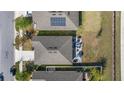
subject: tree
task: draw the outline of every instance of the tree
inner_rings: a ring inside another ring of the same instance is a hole
[[[25,17],[21,16],[17,18],[16,18],[15,22],[16,30],[19,31],[20,29],[25,30],[29,27],[27,26],[31,26],[32,24],[32,19],[28,17]]]
[[[15,67],[16,68],[16,75],[15,76],[16,77],[16,80],[19,80],[19,81],[27,81],[30,80],[30,77],[31,77],[31,71],[33,70],[28,68],[28,70],[27,70],[27,67],[26,70],[25,70],[22,72],[19,71],[19,62],[16,62]],[[32,65],[31,68],[32,68]],[[27,71],[30,70],[30,71]],[[30,67],[30,66],[29,66]]]
[[[26,72],[31,73],[34,71],[35,67],[33,63],[31,62],[27,62],[26,67]]]

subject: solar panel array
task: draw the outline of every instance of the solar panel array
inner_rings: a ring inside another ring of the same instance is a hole
[[[66,24],[66,18],[64,17],[51,17],[51,26],[65,26]]]

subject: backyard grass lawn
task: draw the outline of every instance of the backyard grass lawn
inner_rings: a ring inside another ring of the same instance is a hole
[[[116,12],[116,37],[115,35],[116,41],[116,46],[115,44],[116,48],[116,55],[115,59],[116,63],[116,80],[121,80],[121,64],[120,57],[121,59],[120,52],[120,44],[121,46],[120,41],[120,37],[121,39],[120,34],[120,27],[121,23],[120,25],[121,21],[120,22],[121,19],[120,18],[121,12]]]
[[[96,62],[98,58],[98,54],[99,50],[98,51],[99,47],[99,38],[96,38],[97,34],[100,32],[101,28],[101,23],[102,19],[101,16],[101,12],[83,12],[82,15],[82,24],[78,30],[77,33],[77,35],[81,35],[82,36],[84,45],[83,48],[84,55],[83,56],[83,62]]]
[[[83,51],[84,55],[83,56],[83,63],[92,62],[96,62],[99,57],[98,58],[99,46],[99,40],[100,39],[96,38],[96,32],[84,32],[83,35],[83,44],[84,42]]]
[[[99,47],[99,54],[97,54],[101,57],[105,57],[107,59],[106,66],[106,68],[105,66],[103,73],[104,71],[103,78],[101,79],[106,80],[112,80],[112,12],[102,12],[102,33],[100,37],[98,38],[100,38]]]
[[[83,19],[82,22],[83,20],[83,24],[79,29],[77,35],[81,35],[84,43],[83,50],[84,53],[83,58],[83,62],[97,62],[98,59],[102,57],[103,57],[107,60],[106,62],[106,66],[103,71],[104,75],[103,73],[102,80],[112,80],[112,12],[94,12],[88,13],[90,12],[84,12]],[[87,15],[87,17],[84,17],[85,16]],[[87,13],[89,14],[84,14]]]
[[[84,12],[82,16],[83,16],[82,20],[83,18],[82,23],[83,21],[82,25],[83,23],[83,30],[86,32],[98,32],[100,30],[101,26],[101,12],[94,12],[96,11],[92,12],[91,11],[89,12]]]

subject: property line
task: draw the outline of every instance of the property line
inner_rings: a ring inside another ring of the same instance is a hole
[[[116,63],[115,65],[115,32],[116,28],[115,30],[116,22],[116,14],[115,10],[112,14],[112,79],[113,81],[116,80],[116,76],[115,69],[116,71],[115,67]]]

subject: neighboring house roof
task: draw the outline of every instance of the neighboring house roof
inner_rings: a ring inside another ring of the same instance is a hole
[[[32,14],[33,21],[35,25],[35,28],[38,30],[77,30],[79,25],[79,12],[77,11],[69,11],[71,12],[67,11],[48,11],[50,12],[46,11],[33,11]]]
[[[33,39],[33,45],[35,53],[35,62],[33,63],[41,65],[42,64],[72,64],[73,51],[72,46],[72,36],[34,36]]]
[[[56,71],[52,72],[40,71],[35,71],[34,73],[33,71],[32,80],[40,80],[53,81],[82,81],[82,73],[81,72],[71,71]]]

